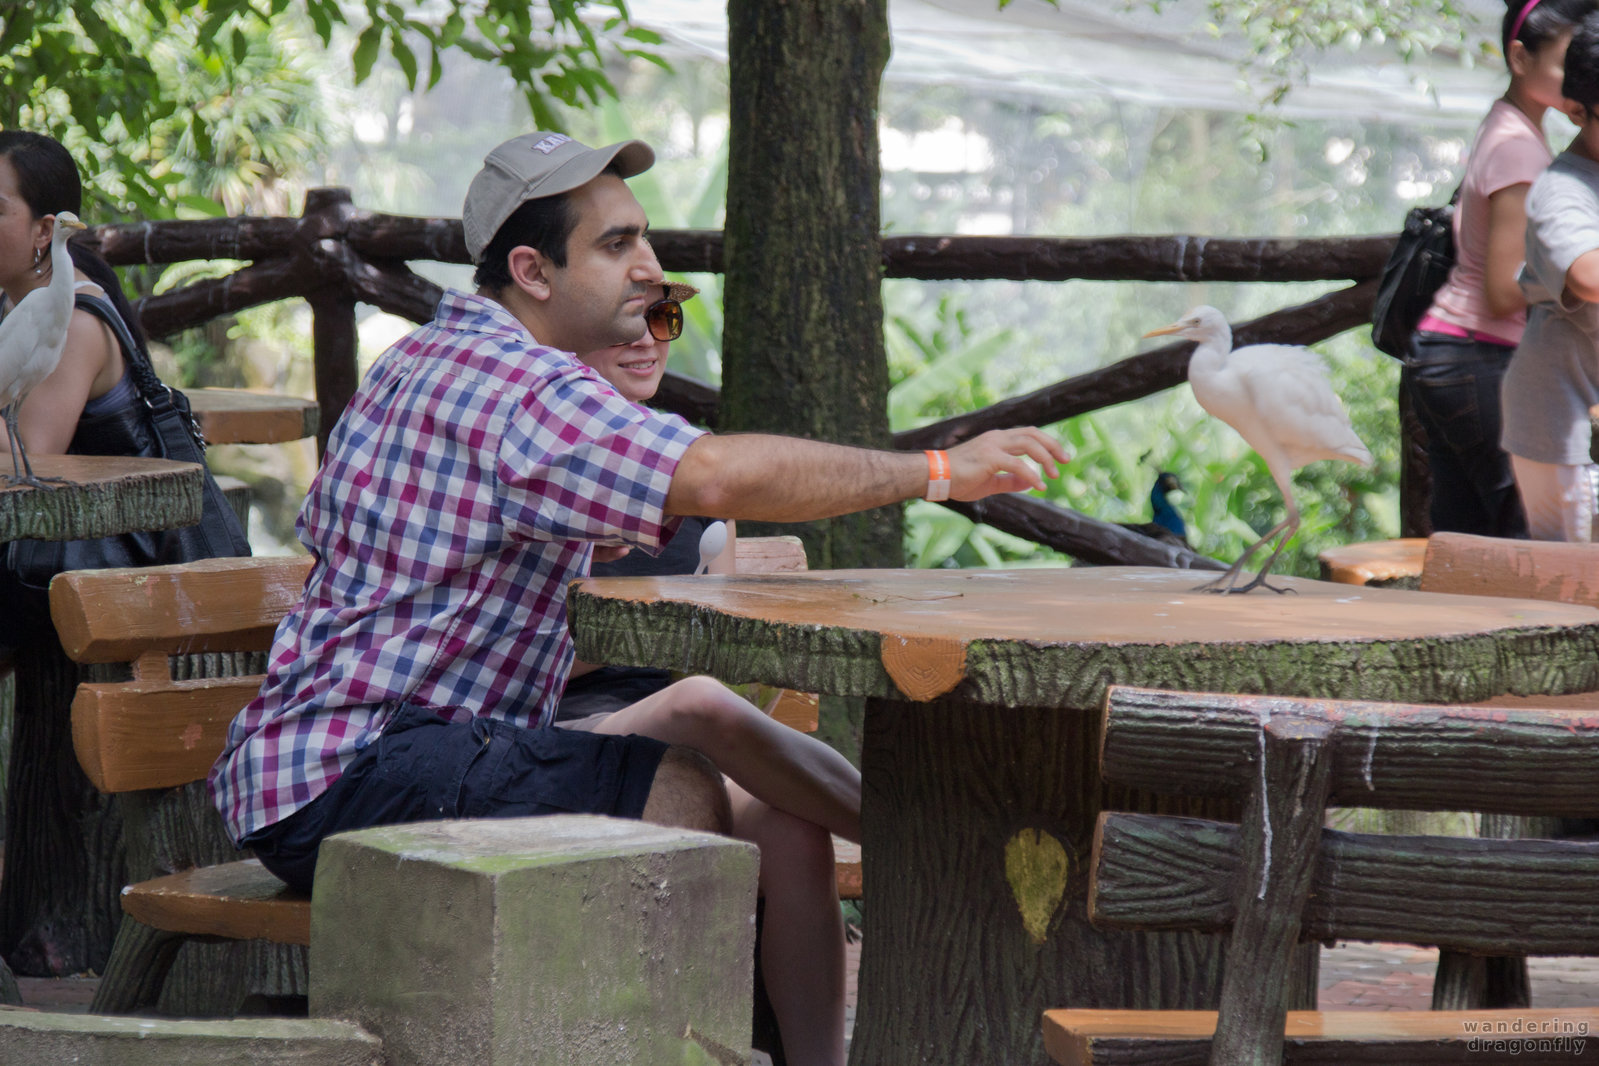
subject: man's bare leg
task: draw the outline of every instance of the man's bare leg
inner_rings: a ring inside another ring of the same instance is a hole
[[[844,1059],[844,933],[836,886],[833,850],[829,834],[819,826],[772,807],[729,782],[734,837],[756,843],[760,849],[760,890],[765,900],[761,955],[762,977],[778,1023],[786,1059],[793,1066],[842,1066]]]
[[[692,676],[592,724],[593,731],[619,735],[638,734],[704,752],[724,774],[757,799],[851,841],[860,841],[861,775],[842,755],[823,743],[770,718],[712,678]]]

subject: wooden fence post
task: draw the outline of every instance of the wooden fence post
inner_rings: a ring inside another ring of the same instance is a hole
[[[341,284],[323,285],[305,296],[312,309],[313,362],[316,397],[321,410],[316,444],[319,457],[324,453],[329,435],[358,386],[360,373],[357,362],[358,336],[354,300],[347,279]],[[351,192],[344,188],[319,188],[308,190],[303,217],[326,215],[333,224],[329,230],[338,229],[341,216],[353,212]],[[348,255],[348,249],[341,249],[341,259]]]

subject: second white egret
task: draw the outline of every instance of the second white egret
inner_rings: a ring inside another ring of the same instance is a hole
[[[1223,576],[1200,588],[1218,593],[1247,592],[1259,586],[1280,592],[1288,590],[1268,584],[1264,578],[1300,524],[1300,513],[1293,495],[1291,477],[1296,469],[1318,460],[1335,459],[1369,465],[1372,455],[1356,434],[1318,355],[1301,345],[1259,344],[1232,349],[1232,333],[1224,314],[1203,304],[1192,309],[1178,321],[1144,336],[1177,335],[1197,342],[1187,373],[1200,407],[1234,428],[1263,459],[1285,501],[1288,515],[1246,550]],[[1254,579],[1240,586],[1237,582],[1247,560],[1275,537],[1279,539]]]

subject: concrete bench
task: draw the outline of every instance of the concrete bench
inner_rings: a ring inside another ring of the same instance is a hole
[[[1423,591],[1550,600],[1599,605],[1599,545],[1487,537],[1442,531],[1429,537],[1363,542],[1327,549],[1319,555],[1323,579],[1340,583],[1418,588]]]
[[[260,674],[235,670],[237,676],[173,678],[170,656],[200,654],[235,656],[268,649],[279,621],[298,602],[311,561],[304,557],[205,560],[176,566],[65,573],[51,584],[52,613],[66,654],[78,663],[128,664],[132,680],[81,683],[72,706],[73,745],[87,778],[100,792],[149,796],[204,780],[221,751],[231,719],[260,691]],[[254,861],[202,861],[152,878],[135,866],[136,881],[121,892],[124,918],[92,1010],[120,1014],[154,1006],[180,946],[190,940],[258,940],[301,946],[309,942],[310,903]],[[130,819],[129,834],[160,838],[194,834],[193,815],[174,814],[158,801],[141,805]],[[859,846],[834,839],[840,898],[861,897],[861,863]],[[761,544],[762,538],[738,539],[741,562],[749,544],[751,565],[791,565],[797,544]],[[789,724],[815,729],[815,698],[781,693],[777,702],[790,706]],[[197,817],[208,825],[216,819],[207,808]]]
[[[1323,580],[1349,584],[1415,588],[1421,577],[1427,542],[1426,538],[1401,538],[1391,540],[1360,542],[1327,549],[1318,556]]]
[[[1493,811],[1517,815],[1599,815],[1599,721],[1554,710],[1399,705],[1111,688],[1108,695],[1102,763],[1106,780],[1152,792],[1231,799],[1243,805],[1237,823],[1115,812],[1101,814],[1092,847],[1090,919],[1105,927],[1226,934],[1228,955],[1217,1011],[1051,1010],[1044,1015],[1045,1044],[1054,1061],[1073,1066],[1116,1063],[1216,1064],[1297,1062],[1402,1063],[1566,1061],[1577,1042],[1599,1056],[1586,1036],[1599,1025],[1599,1009],[1349,1013],[1287,1012],[1283,994],[1301,944],[1343,939],[1409,942],[1482,955],[1599,955],[1599,911],[1592,906],[1592,887],[1599,875],[1599,844],[1574,841],[1372,836],[1324,829],[1324,811],[1330,803],[1394,809]]]
[[[335,1020],[264,1018],[233,1020],[154,1019],[27,1011],[0,1012],[0,1062],[22,1066],[69,1063],[73,1066],[223,1066],[245,1062],[253,1066],[388,1066],[380,1039],[351,1023]]]

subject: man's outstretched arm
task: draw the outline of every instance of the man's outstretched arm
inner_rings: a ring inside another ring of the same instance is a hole
[[[929,460],[923,452],[886,452],[763,434],[702,436],[688,447],[675,472],[666,502],[667,514],[781,522],[806,521],[855,512],[924,496],[929,484]],[[950,498],[969,501],[996,493],[1044,488],[1038,467],[1054,478],[1069,457],[1057,441],[1035,428],[992,430],[948,450]]]

